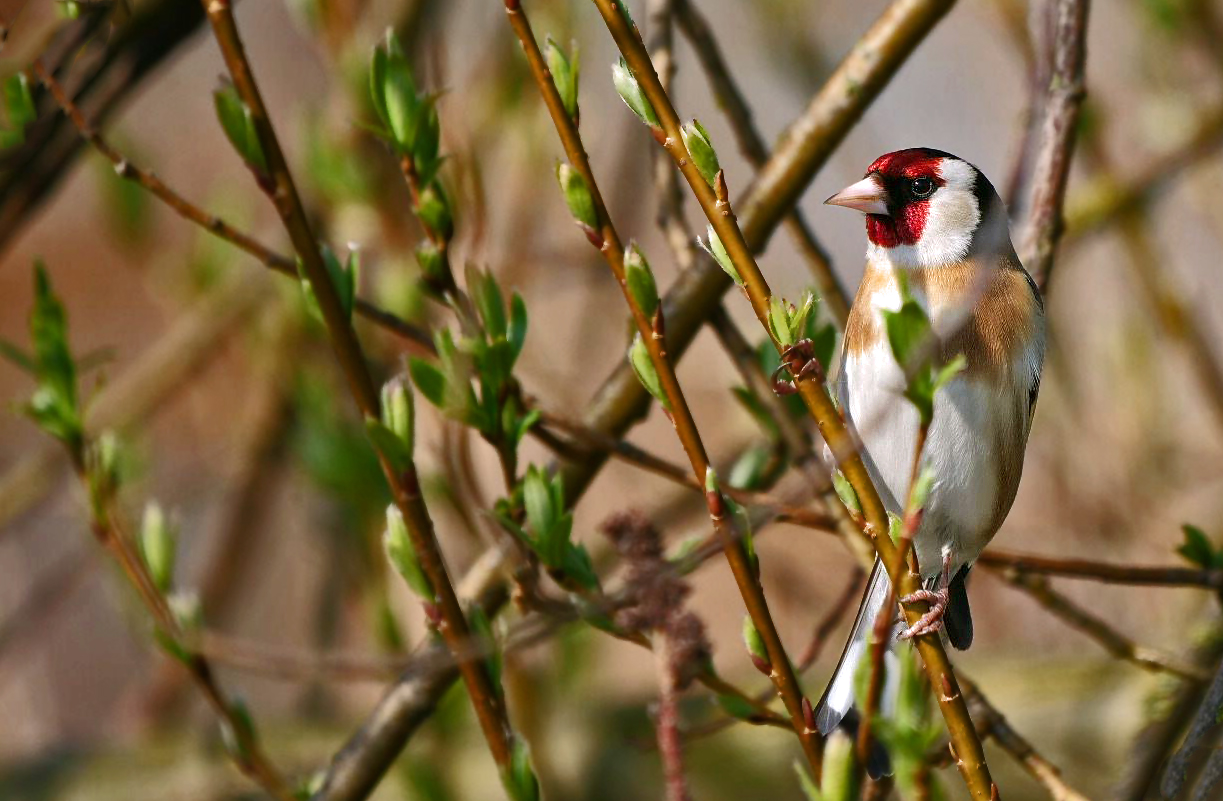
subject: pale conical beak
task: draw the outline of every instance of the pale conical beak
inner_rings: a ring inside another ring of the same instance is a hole
[[[836,205],[854,209],[867,214],[888,215],[886,190],[873,174],[848,187],[828,198],[824,203],[830,205]]]

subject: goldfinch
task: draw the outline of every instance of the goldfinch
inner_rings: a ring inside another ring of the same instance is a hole
[[[906,380],[890,349],[881,312],[901,307],[903,275],[910,293],[926,311],[939,338],[937,360],[943,363],[963,354],[967,367],[937,393],[923,457],[935,478],[914,543],[924,588],[917,597],[931,602],[930,612],[915,626],[906,630],[899,616],[893,626],[887,663],[899,639],[943,629],[954,647],[965,650],[974,637],[964,580],[970,567],[1004,521],[1017,492],[1045,351],[1044,305],[1036,285],[1020,263],[1010,239],[1005,207],[990,181],[972,164],[943,151],[919,148],[888,153],[870,165],[864,178],[825,201],[865,213],[868,242],[865,273],[850,311],[834,386],[842,410],[859,437],[864,461],[887,509],[900,515],[908,493],[920,414],[903,396]],[[877,560],[847,644],[817,711],[817,726],[823,735],[840,725],[855,726],[853,684],[877,615],[890,592],[888,575]],[[895,693],[885,686],[881,712],[886,715]],[[872,775],[887,770],[876,758]]]

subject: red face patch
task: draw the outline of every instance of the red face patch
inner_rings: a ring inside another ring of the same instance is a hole
[[[877,175],[887,188],[890,215],[866,215],[868,239],[874,244],[887,248],[903,245],[914,245],[921,239],[929,209],[929,199],[914,196],[911,190],[913,179],[928,178],[936,188],[945,184],[938,168],[947,154],[923,148],[916,148],[893,152],[880,157],[867,169],[866,176]]]

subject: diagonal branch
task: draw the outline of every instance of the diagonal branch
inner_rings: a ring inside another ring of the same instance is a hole
[[[367,418],[380,419],[380,399],[354,331],[330,279],[319,248],[244,51],[229,0],[202,0],[216,39],[237,92],[250,112],[273,186],[270,196],[300,258],[305,277],[311,282],[335,352],[361,413]],[[448,574],[420,488],[413,463],[397,471],[383,453],[377,454],[395,501],[407,525],[411,541],[423,569],[438,596],[439,630],[448,647],[459,661],[458,666],[493,758],[503,771],[508,771],[512,755],[511,733],[500,688],[496,687],[485,663],[471,656],[461,657],[470,638],[471,631]]]
[[[1172,673],[1177,676],[1193,680],[1203,680],[1207,675],[1199,668],[1173,656],[1139,644],[1115,629],[1102,619],[1083,609],[1068,598],[1052,588],[1046,578],[1027,574],[1011,568],[996,571],[1004,581],[1025,592],[1050,612],[1070,626],[1082,632],[1102,646],[1108,652],[1119,659],[1130,662],[1148,671]]]
[[[678,23],[692,46],[707,75],[720,106],[730,123],[742,153],[750,164],[759,171],[766,165],[769,155],[765,141],[753,122],[753,115],[745,97],[730,72],[709,23],[691,0],[673,0]],[[821,296],[839,330],[843,330],[848,316],[850,297],[833,270],[829,255],[817,239],[801,211],[795,205],[784,219],[800,254],[810,267]]]

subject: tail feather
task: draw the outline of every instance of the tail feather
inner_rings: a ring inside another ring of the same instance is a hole
[[[867,650],[875,620],[889,593],[890,581],[880,562],[876,560],[847,643],[827,688],[817,707],[816,720],[818,731],[825,736],[838,726],[854,706],[854,679],[859,665]],[[889,693],[884,694],[887,704]]]

